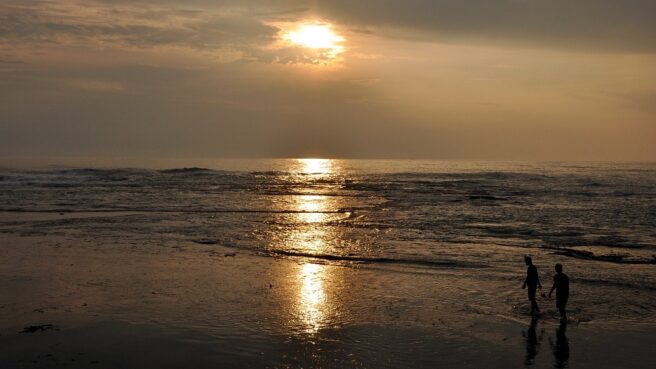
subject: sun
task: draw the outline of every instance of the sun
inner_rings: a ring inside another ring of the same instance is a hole
[[[328,51],[331,54],[336,55],[340,53],[344,50],[343,43],[345,39],[334,31],[331,25],[327,24],[301,24],[283,35],[283,40],[284,40],[293,45],[313,49],[320,49]]]

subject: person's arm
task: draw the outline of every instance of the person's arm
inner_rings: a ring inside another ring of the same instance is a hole
[[[542,286],[540,282],[539,275],[536,276],[537,280],[537,284],[540,290],[541,288],[542,290]]]
[[[552,287],[549,293],[549,298],[551,298],[553,292],[557,287],[556,277],[554,277],[554,282]]]
[[[526,288],[528,276],[527,276],[524,281],[522,287],[522,289],[525,289]]]

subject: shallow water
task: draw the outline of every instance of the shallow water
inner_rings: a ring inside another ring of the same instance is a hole
[[[395,283],[405,285],[385,303],[392,307],[398,299],[410,299],[421,306],[421,301],[434,298],[434,291],[412,288],[414,282],[444,276],[442,299],[454,306],[454,312],[522,317],[526,314],[521,282],[523,270],[522,255],[534,255],[546,289],[550,286],[552,264],[562,262],[572,281],[571,315],[578,321],[655,321],[656,306],[656,164],[555,163],[494,163],[415,161],[298,160],[204,161],[202,167],[154,167],[139,169],[49,167],[38,169],[0,169],[0,232],[26,236],[70,237],[91,240],[101,249],[112,244],[131,244],[145,252],[160,253],[162,248],[185,246],[193,252],[211,253],[212,248],[226,247],[236,252],[298,261],[300,267],[275,279],[297,287],[280,309],[294,308],[301,315],[290,318],[288,327],[300,334],[348,324],[370,310],[358,313],[358,298],[350,298],[349,281],[340,278],[339,268],[362,268],[371,271],[372,296],[383,300]]]

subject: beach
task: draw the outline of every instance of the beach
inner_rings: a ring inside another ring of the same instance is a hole
[[[211,369],[346,369],[511,369],[515,368],[634,369],[656,367],[656,0],[499,0],[0,0],[0,369]]]
[[[571,368],[651,368],[656,362],[652,354],[654,322],[572,322],[567,326],[565,349],[557,336],[559,325],[552,301],[541,301],[545,314],[536,325],[534,342],[530,337],[531,317],[489,314],[485,306],[471,307],[453,300],[451,289],[467,289],[460,279],[437,271],[414,272],[410,277],[400,270],[382,270],[369,266],[330,265],[316,260],[275,259],[234,252],[229,248],[183,245],[144,252],[131,245],[112,245],[111,251],[88,242],[64,239],[56,241],[35,237],[20,238],[2,237],[2,296],[10,297],[1,306],[0,366],[10,368],[93,368],[194,367],[255,368],[321,367],[402,368],[406,367],[497,368],[522,367],[550,368],[564,361]],[[518,282],[511,284],[516,304],[525,304]],[[46,331],[20,333],[25,327],[52,324]]]
[[[514,368],[652,368],[656,363],[652,353],[656,323],[656,272],[651,261],[654,181],[649,168],[589,168],[563,171],[561,164],[537,178],[533,167],[496,170],[460,169],[437,173],[435,165],[419,170],[417,162],[363,176],[320,162],[300,165],[287,170],[220,171],[207,169],[161,170],[4,170],[0,226],[0,367],[15,368],[183,368],[346,368]],[[550,289],[554,263],[562,262],[572,282],[567,324],[560,324],[554,298],[537,297],[542,313],[534,320],[522,284],[526,271],[522,256],[532,254],[546,293]],[[630,230],[602,212],[631,201],[635,205],[622,213]],[[585,208],[589,215],[575,224],[569,222]],[[643,207],[645,218],[629,218]],[[578,182],[589,194],[568,186]],[[545,183],[549,181],[551,193],[544,194]],[[528,223],[535,211],[543,215]],[[626,191],[620,197],[615,186]]]

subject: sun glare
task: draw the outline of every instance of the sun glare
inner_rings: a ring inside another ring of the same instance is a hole
[[[343,42],[344,38],[333,32],[330,26],[321,24],[307,24],[305,25],[301,25],[296,29],[290,32],[286,35],[286,39],[292,43],[300,46],[317,49],[333,49],[339,47],[339,44]]]
[[[328,159],[321,159],[306,158],[302,159],[296,159],[300,165],[300,169],[303,174],[314,175],[329,175],[332,171],[332,160]]]
[[[313,49],[324,50],[334,57],[344,51],[344,46],[342,45],[345,40],[343,37],[336,33],[330,25],[326,24],[302,24],[284,34],[282,38],[284,40],[292,45]]]
[[[306,333],[316,333],[322,326],[326,317],[324,312],[326,300],[326,295],[323,280],[325,276],[324,266],[316,264],[307,263],[302,266],[300,272],[301,289],[299,298],[301,316],[306,325]]]

